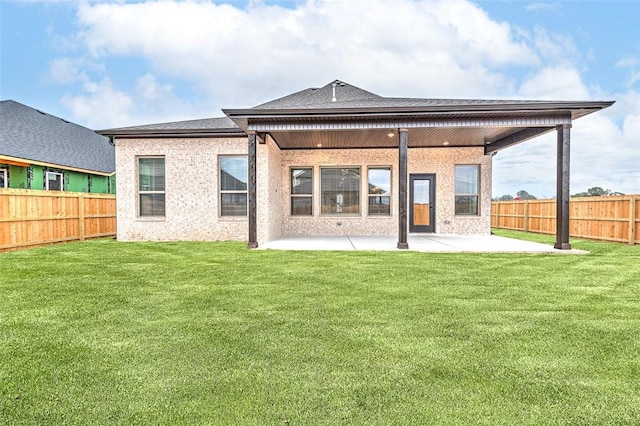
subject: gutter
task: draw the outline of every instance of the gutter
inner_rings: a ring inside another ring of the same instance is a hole
[[[144,137],[153,138],[189,137],[194,138],[217,137],[228,137],[247,136],[242,130],[237,128],[232,128],[228,129],[174,129],[168,130],[160,129],[154,130],[148,129],[127,130],[109,129],[95,131],[101,135],[108,136],[113,142],[116,138],[127,139]]]
[[[311,108],[283,109],[261,109],[257,108],[241,109],[225,109],[221,110],[229,117],[248,117],[255,118],[280,116],[295,117],[302,117],[320,115],[328,116],[349,114],[353,115],[382,116],[392,114],[417,114],[440,113],[456,114],[463,112],[494,113],[507,112],[534,112],[554,110],[561,111],[581,109],[599,110],[610,106],[616,101],[584,101],[580,102],[562,101],[531,103],[525,102],[506,104],[484,104],[417,106],[383,107]]]

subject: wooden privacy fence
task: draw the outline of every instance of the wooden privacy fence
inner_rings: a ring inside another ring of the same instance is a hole
[[[624,242],[630,244],[640,244],[640,195],[627,195],[623,196],[582,197],[570,199],[570,237],[619,242]],[[492,227],[538,233],[555,234],[556,230],[556,199],[551,199],[539,200],[492,202],[492,215],[491,219]]]
[[[0,189],[0,252],[35,246],[101,237],[116,236],[116,204],[115,195],[17,189]]]

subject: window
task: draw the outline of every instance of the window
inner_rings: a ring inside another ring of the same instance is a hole
[[[150,216],[161,217],[165,216],[165,161],[164,157],[147,157],[138,159],[139,180],[139,217]]]
[[[291,216],[313,216],[313,168],[291,168]]]
[[[360,200],[360,168],[321,168],[321,214],[331,215],[334,214],[354,215],[359,214]]]
[[[8,186],[7,169],[1,168],[0,169],[0,188],[7,188]]]
[[[479,165],[455,165],[455,215],[479,215],[479,197],[478,193],[479,183]]]
[[[247,206],[248,194],[247,190],[248,174],[248,164],[246,156],[221,156],[219,159],[219,167],[220,171],[219,175],[220,193],[220,216],[247,216]]]
[[[391,212],[390,206],[391,182],[391,171],[390,167],[372,167],[368,169],[368,215],[390,216]]]
[[[59,191],[63,191],[63,174],[56,172],[51,172],[47,171],[45,177],[46,187],[45,185],[46,190]]]

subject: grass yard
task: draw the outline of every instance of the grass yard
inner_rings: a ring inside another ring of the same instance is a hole
[[[0,424],[99,424],[329,425],[484,424],[640,424],[640,247],[572,240],[574,247],[591,251],[590,255],[440,254],[402,252],[305,252],[249,251],[240,243],[119,243],[108,239],[0,254]],[[500,235],[550,242],[554,238],[499,231]]]

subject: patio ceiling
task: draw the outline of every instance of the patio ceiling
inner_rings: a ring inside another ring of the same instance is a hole
[[[538,103],[534,105],[515,102],[514,104],[450,106],[446,109],[430,107],[382,108],[291,109],[287,110],[271,109],[223,110],[244,132],[255,132],[261,135],[269,134],[281,149],[331,149],[398,148],[398,129],[408,129],[408,147],[484,147],[487,154],[494,152],[554,130],[559,125],[570,125],[574,120],[604,107],[610,103],[586,102],[576,103],[568,102]]]
[[[332,149],[349,148],[353,149],[372,148],[398,148],[398,128],[390,128],[384,129],[323,130],[289,131],[273,131],[267,132],[281,149]],[[477,127],[473,128],[414,128],[408,130],[408,147],[457,147],[484,146],[491,142],[513,134],[522,129],[517,127]]]

